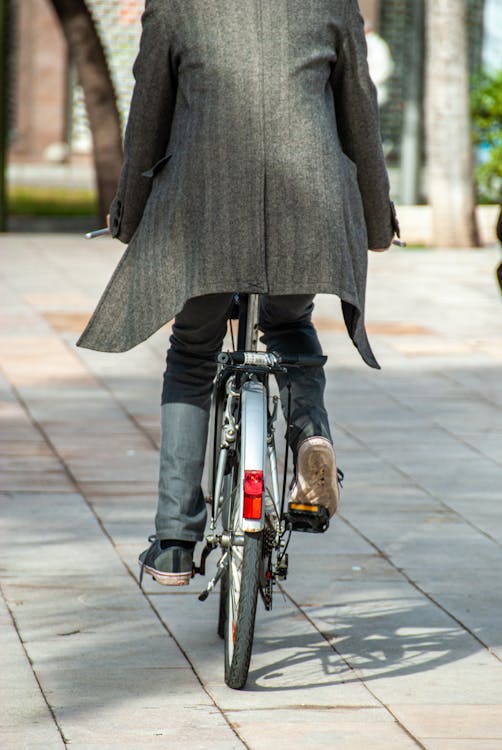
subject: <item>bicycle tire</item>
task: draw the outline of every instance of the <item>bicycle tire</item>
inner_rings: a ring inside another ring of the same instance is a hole
[[[221,580],[217,633],[224,636],[225,672],[225,682],[230,688],[239,689],[245,685],[248,674],[253,642],[256,610],[262,565],[263,525],[260,518],[243,518],[243,483],[246,466],[252,467],[252,471],[261,471],[265,465],[267,440],[266,429],[266,392],[262,383],[253,380],[243,383],[241,395],[234,407],[239,410],[235,415],[238,435],[233,450],[227,451],[223,485],[220,496],[215,498],[221,517],[225,541],[226,567]]]
[[[223,641],[225,637],[225,627],[227,615],[228,579],[228,567],[224,571],[220,580],[219,603],[217,633]],[[225,528],[229,528],[231,521],[229,514],[229,510],[232,504],[232,496],[235,489],[235,473],[232,468],[229,473],[225,478],[223,488],[223,511],[222,515]]]
[[[263,532],[245,532],[244,537],[244,546],[230,546],[227,574],[227,583],[225,617],[225,682],[230,688],[241,689],[247,681],[253,643],[256,611],[262,561]]]
[[[228,578],[228,574],[225,569],[220,580],[219,602],[218,619],[217,632],[219,637],[223,640],[225,639],[225,630],[227,615]]]

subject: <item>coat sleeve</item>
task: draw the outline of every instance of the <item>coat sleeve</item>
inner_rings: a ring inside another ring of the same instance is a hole
[[[111,235],[125,243],[129,242],[140,222],[151,189],[153,172],[152,167],[164,156],[169,140],[176,96],[176,73],[172,57],[171,36],[167,19],[166,3],[159,0],[147,0],[142,18],[142,30],[139,51],[133,66],[133,73],[135,82],[125,134],[124,149],[124,159],[117,192],[110,208]]]
[[[368,248],[373,249],[387,247],[399,229],[393,205],[389,196],[389,182],[381,143],[376,89],[370,77],[367,60],[367,48],[364,31],[364,22],[358,7],[357,0],[347,0],[345,21],[340,24],[337,46],[337,57],[330,78],[334,98],[338,132],[342,147],[345,153],[357,166],[358,182],[363,204],[368,237]]]

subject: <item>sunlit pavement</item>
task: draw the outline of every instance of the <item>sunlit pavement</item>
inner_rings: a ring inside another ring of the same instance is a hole
[[[259,611],[249,681],[244,691],[230,691],[223,682],[223,647],[216,633],[217,593],[201,604],[195,595],[205,584],[200,576],[185,590],[170,592],[146,580],[143,593],[137,585],[137,557],[153,530],[159,433],[158,408],[168,328],[127,354],[113,355],[76,349],[75,342],[124,247],[107,239],[91,242],[69,235],[0,235],[0,360],[1,516],[0,572],[3,595],[0,612],[0,745],[3,750],[55,750],[69,745],[73,750],[168,748],[287,750],[330,747],[339,750],[499,750],[502,746],[502,415],[502,305],[494,277],[499,250],[457,251],[405,250],[371,257],[367,312],[369,336],[383,370],[366,368],[344,332],[337,298],[319,297],[315,315],[328,358],[328,399],[339,463],[346,476],[339,515],[325,535],[296,535],[291,543],[289,578],[275,596],[273,612]]]

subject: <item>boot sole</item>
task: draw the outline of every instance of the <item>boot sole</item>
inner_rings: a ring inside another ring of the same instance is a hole
[[[333,447],[329,441],[323,438],[311,438],[303,451],[301,445],[298,452],[297,467],[297,480],[291,494],[290,504],[321,505],[327,509],[331,518],[338,508],[339,496],[337,478],[336,461]]]
[[[166,586],[181,586],[188,585],[192,576],[192,572],[169,573],[157,570],[149,566],[145,565],[144,572],[150,574],[154,580],[155,580],[160,584]]]

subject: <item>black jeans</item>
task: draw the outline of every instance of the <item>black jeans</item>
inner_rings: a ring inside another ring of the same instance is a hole
[[[157,536],[162,539],[202,540],[206,518],[205,504],[200,492],[213,381],[216,371],[215,355],[220,351],[227,327],[227,320],[233,301],[233,294],[212,294],[190,299],[174,321],[163,381],[159,497],[156,525]],[[323,354],[312,320],[313,297],[309,295],[262,296],[260,310],[259,325],[263,335],[261,339],[268,349],[284,354]],[[291,368],[289,378],[291,385],[291,423],[288,428],[293,454],[302,440],[315,434],[331,439],[328,417],[324,404],[325,376],[322,367],[309,368]],[[277,376],[283,412],[287,415],[287,376]]]

